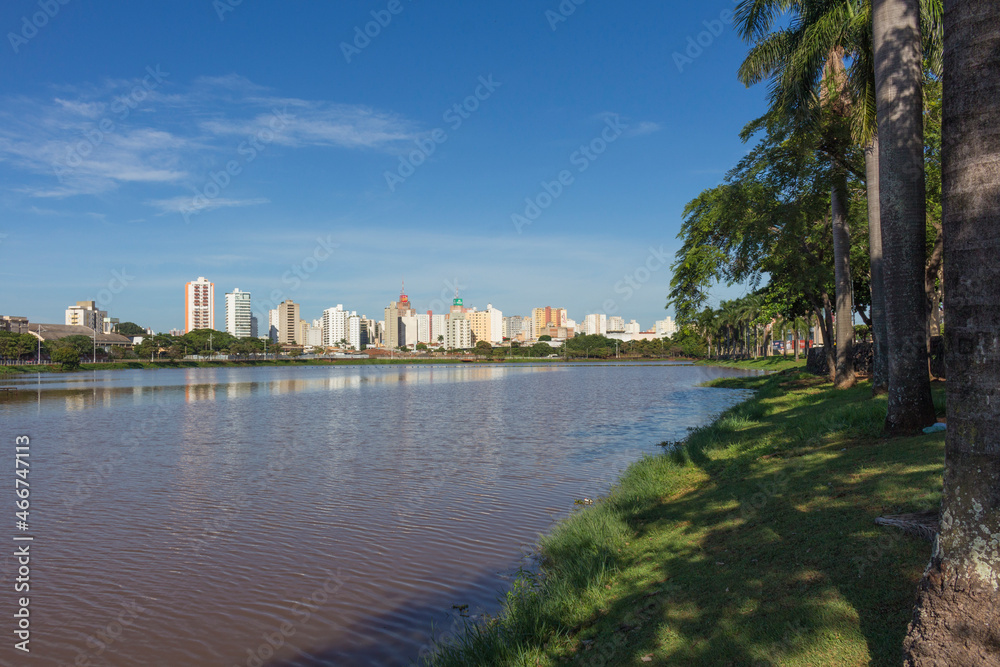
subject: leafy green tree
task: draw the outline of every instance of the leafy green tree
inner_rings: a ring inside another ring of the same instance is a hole
[[[552,339],[553,338],[549,335],[545,334],[542,335],[537,338],[538,342],[551,341]]]
[[[6,332],[0,331],[0,358],[15,360],[31,356],[36,353],[39,340],[29,333],[22,334],[11,332]]]
[[[70,344],[58,347],[53,351],[50,357],[53,362],[58,363],[62,365],[63,370],[77,370],[80,366],[80,354],[75,346]]]
[[[142,327],[135,323],[131,322],[121,322],[123,323],[116,324],[114,328],[114,332],[125,336],[141,336],[146,334],[146,332]]]
[[[531,356],[543,357],[555,353],[555,349],[546,343],[541,341],[534,344],[530,349],[533,353]]]

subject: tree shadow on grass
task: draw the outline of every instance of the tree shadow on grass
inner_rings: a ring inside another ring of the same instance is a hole
[[[614,584],[615,602],[580,625],[593,642],[570,644],[574,665],[636,664],[645,655],[649,664],[759,665],[818,664],[898,664],[915,588],[930,550],[925,542],[875,526],[874,518],[882,513],[924,509],[938,501],[944,438],[934,436],[874,442],[852,447],[839,436],[824,435],[819,446],[784,450],[777,446],[765,456],[750,443],[746,452],[717,460],[709,447],[695,448],[689,460],[710,475],[710,480],[688,494],[641,509],[634,516],[636,562],[648,563],[629,580],[629,569]],[[752,426],[734,435],[749,443],[767,428]],[[788,429],[805,415],[795,408],[782,415]],[[663,530],[673,531],[674,539],[663,540]]]

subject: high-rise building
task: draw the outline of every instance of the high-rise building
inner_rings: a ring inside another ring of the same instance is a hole
[[[226,330],[229,334],[237,338],[247,338],[254,335],[253,318],[251,310],[251,294],[235,288],[233,292],[225,293]]]
[[[629,322],[625,324],[624,333],[631,334],[636,334],[640,333],[641,329],[640,324],[634,319]]]
[[[362,318],[352,311],[348,319],[348,344],[350,348],[357,350],[363,349],[367,344],[367,330],[362,328]]]
[[[106,326],[107,312],[97,308],[95,300],[89,301],[78,301],[75,306],[71,306],[66,309],[65,316],[65,325],[71,325],[84,326],[95,330],[102,333],[110,333],[110,326]]]
[[[609,316],[607,319],[607,332],[612,333],[619,333],[625,331],[625,322],[623,317],[619,316]]]
[[[416,343],[422,343],[427,344],[431,342],[431,319],[429,314],[425,313],[419,313],[415,315],[417,326],[417,332]]]
[[[509,316],[503,318],[503,337],[510,340],[516,340],[521,332],[523,319],[521,316]]]
[[[536,338],[534,323],[534,320],[531,316],[522,318],[520,335],[522,341],[526,341],[535,340]]]
[[[295,345],[303,344],[300,340],[299,314],[300,306],[289,299],[288,299],[278,305],[278,341],[280,344]]]
[[[198,329],[214,329],[214,284],[202,276],[196,281],[186,283],[185,292],[185,333]]]
[[[368,318],[365,314],[360,317],[360,338],[359,345],[372,346],[381,345],[382,341],[382,325],[378,321]]]
[[[387,347],[396,348],[407,344],[401,318],[406,317],[412,317],[416,314],[407,297],[404,284],[398,301],[392,302],[385,310],[384,329],[384,342]],[[416,337],[415,329],[412,336]]]
[[[568,317],[566,308],[543,307],[545,308],[536,308],[532,310],[532,316],[534,328],[536,332],[546,327],[563,327],[567,326]]]
[[[466,313],[473,335],[473,344],[481,340],[492,344],[502,342],[503,337],[502,324],[503,319],[501,311],[493,308],[492,304],[488,304],[486,311],[475,311]]]
[[[447,321],[445,333],[445,347],[448,349],[468,349],[473,347],[473,343],[471,326],[466,314],[461,312],[455,312],[450,314],[450,316]]]
[[[268,338],[273,342],[278,342],[280,327],[278,308],[268,310]]]
[[[323,344],[329,347],[343,345],[342,341],[349,342],[349,327],[348,320],[351,314],[344,310],[342,303],[335,307],[324,310],[322,318]]]
[[[439,343],[443,343],[445,332],[447,319],[447,315],[443,314],[431,314],[431,342],[435,344]]]
[[[672,317],[668,316],[664,320],[656,321],[655,326],[656,337],[673,336],[677,331],[677,327]]]
[[[606,335],[608,331],[607,316],[602,313],[597,314],[588,314],[585,319],[583,328],[586,335]]]

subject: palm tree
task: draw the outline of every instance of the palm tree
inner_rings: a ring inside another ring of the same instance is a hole
[[[1000,558],[996,555],[1000,538],[1000,448],[1000,403],[996,398],[1000,352],[997,341],[997,315],[1000,311],[1000,260],[994,247],[1000,235],[1000,110],[996,102],[1000,94],[1000,5],[994,0],[949,0],[945,14],[945,82],[943,138],[943,229],[945,236],[945,291],[948,301],[946,335],[948,351],[948,419],[941,528],[932,557],[919,588],[916,606],[904,645],[905,665],[997,665],[997,589],[1000,585]]]
[[[739,71],[739,77],[744,84],[752,85],[768,78],[772,80],[771,97],[772,114],[798,118],[803,127],[822,130],[831,168],[831,221],[834,248],[836,328],[836,387],[846,388],[854,385],[851,277],[849,260],[850,232],[847,217],[847,149],[849,145],[845,134],[852,107],[848,89],[848,78],[844,63],[846,51],[854,47],[849,40],[856,32],[858,2],[849,0],[744,0],[737,6],[736,19],[743,39],[755,42]],[[774,30],[774,21],[782,12],[792,12],[792,20],[788,28]]]
[[[899,433],[914,432],[935,420],[927,369],[926,308],[924,281],[926,226],[922,103],[923,63],[919,0],[873,0],[872,16],[877,108],[879,128],[880,211],[884,244],[889,393],[886,431]]]

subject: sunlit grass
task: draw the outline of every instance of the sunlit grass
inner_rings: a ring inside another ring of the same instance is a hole
[[[756,389],[756,396],[724,413],[714,423],[693,431],[683,444],[632,465],[606,498],[568,518],[540,543],[545,565],[540,576],[525,574],[506,597],[500,617],[474,627],[457,643],[441,649],[428,665],[610,665],[627,664],[840,665],[897,664],[917,581],[929,556],[930,545],[873,524],[876,516],[936,507],[940,500],[944,434],[887,440],[880,437],[886,406],[884,398],[872,398],[867,384],[837,392],[826,381],[798,372],[719,381],[715,385]]]

